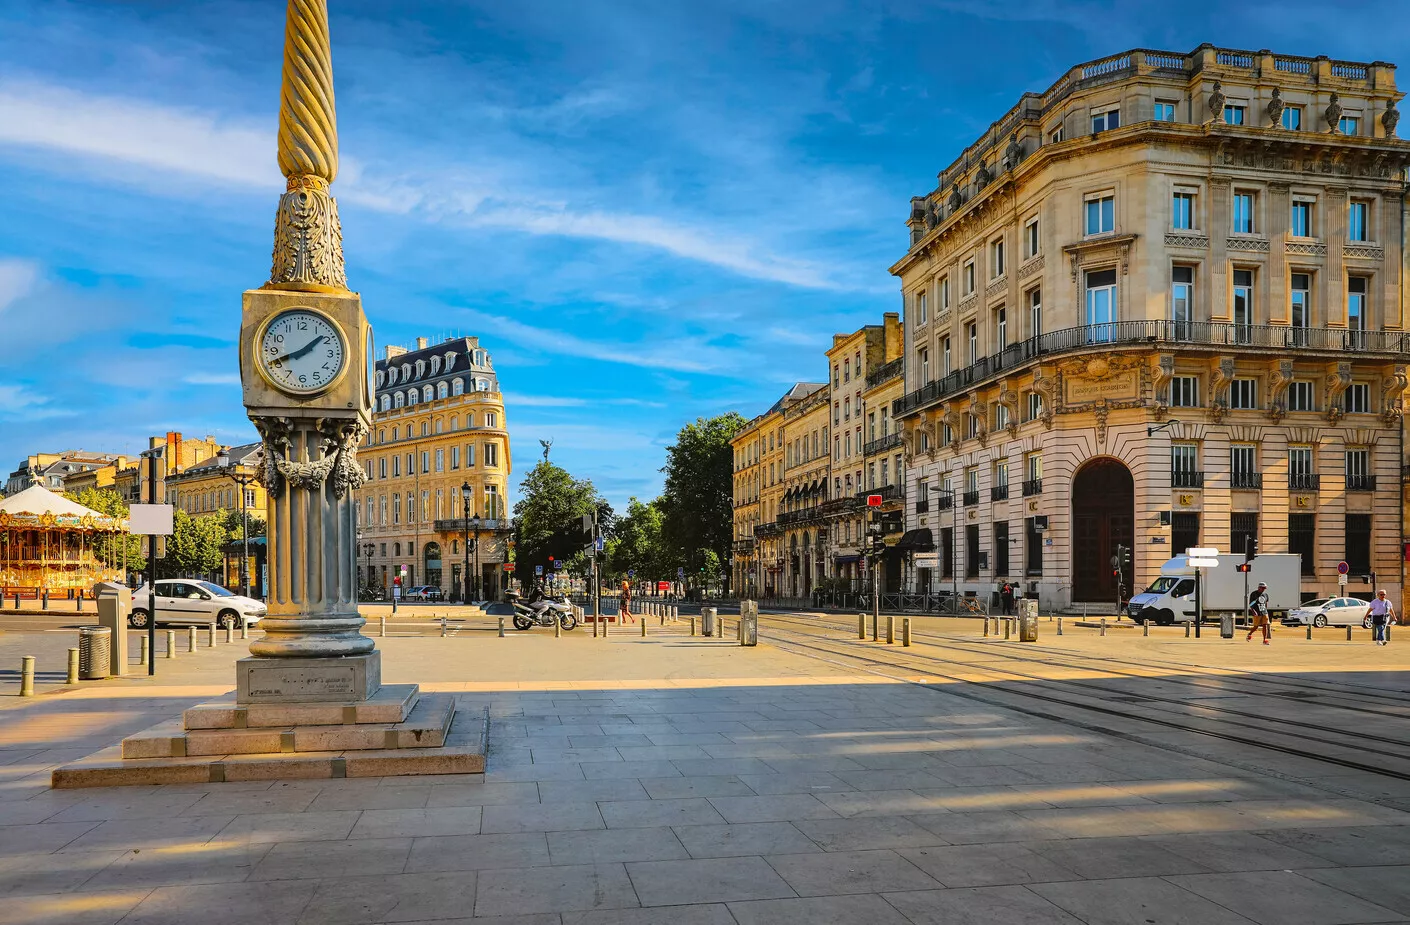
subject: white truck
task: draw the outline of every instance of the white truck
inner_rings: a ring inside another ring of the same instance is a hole
[[[1189,565],[1187,555],[1170,558],[1162,567],[1160,577],[1145,591],[1132,597],[1128,603],[1127,615],[1138,623],[1147,619],[1158,625],[1169,625],[1175,622],[1192,622],[1196,619],[1195,569]],[[1245,593],[1245,574],[1237,569],[1245,562],[1243,554],[1218,555],[1219,566],[1201,569],[1201,604],[1205,620],[1218,620],[1223,613],[1233,613],[1236,619],[1247,616],[1247,597]],[[1250,595],[1260,581],[1268,583],[1270,618],[1279,620],[1301,604],[1300,575],[1300,554],[1260,554],[1252,560],[1252,570],[1247,574]]]

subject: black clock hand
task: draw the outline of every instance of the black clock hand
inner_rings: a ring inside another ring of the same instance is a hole
[[[272,361],[271,365],[281,365],[284,361],[298,358],[308,353],[316,345],[326,339],[326,335],[320,335],[303,347],[297,350],[286,354]]]

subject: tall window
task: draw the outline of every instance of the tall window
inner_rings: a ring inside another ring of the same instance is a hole
[[[1344,410],[1348,413],[1370,413],[1370,386],[1365,383],[1353,383],[1346,391],[1343,398]]]
[[[1346,486],[1348,490],[1366,490],[1370,485],[1369,458],[1369,451],[1365,449],[1350,449],[1345,451],[1345,472]]]
[[[1313,448],[1306,446],[1293,446],[1288,449],[1289,472],[1289,487],[1293,490],[1311,490],[1317,487],[1314,479],[1315,467]]]
[[[915,308],[916,324],[921,325],[926,324],[928,320],[927,301],[927,293],[923,290],[915,293]]]
[[[1230,448],[1231,470],[1231,486],[1236,489],[1260,488],[1256,464],[1256,447],[1252,445],[1235,445]]]
[[[1188,230],[1194,228],[1195,204],[1195,193],[1187,191],[1176,191],[1172,198],[1172,228],[1178,230]]]
[[[1193,268],[1189,266],[1174,266],[1172,270],[1171,304],[1172,320],[1175,324],[1175,338],[1182,340],[1188,339],[1191,333],[1190,324],[1192,320],[1193,282]]]
[[[1233,196],[1232,217],[1232,232],[1237,233],[1250,234],[1254,233],[1254,196],[1250,193],[1237,193]]]
[[[1025,461],[1025,478],[1029,481],[1041,481],[1043,475],[1042,456],[1040,452],[1026,454]]]
[[[1154,105],[1154,121],[1175,122],[1176,104],[1170,101],[1157,101]]]
[[[979,356],[979,349],[977,331],[977,322],[971,322],[968,327],[969,363],[973,365],[978,362]]]
[[[1086,200],[1085,207],[1085,235],[1092,235],[1110,232],[1114,231],[1114,196],[1103,196]]]
[[[929,353],[928,348],[922,348],[918,349],[918,360],[920,371],[920,380],[922,384],[928,384],[931,380],[931,375]]]
[[[950,337],[947,336],[942,339],[942,375],[948,376],[952,370],[951,343]]]
[[[1250,512],[1236,512],[1231,514],[1230,525],[1230,551],[1236,554],[1243,554],[1256,550],[1258,530],[1258,514]]]
[[[1352,200],[1349,205],[1348,220],[1348,240],[1355,242],[1369,241],[1369,204],[1364,201]]]
[[[1316,515],[1308,513],[1288,514],[1288,551],[1301,556],[1301,575],[1315,578],[1316,570],[1315,537],[1315,525]]]
[[[1008,406],[1000,403],[995,403],[995,430],[1001,430],[1007,428],[1010,423]]]
[[[1233,292],[1233,322],[1235,326],[1235,336],[1239,343],[1248,343],[1251,336],[1250,326],[1252,322],[1254,308],[1253,303],[1253,272],[1249,270],[1235,270],[1233,275],[1234,279]]]
[[[1025,234],[1026,248],[1025,257],[1031,257],[1037,255],[1040,249],[1039,219],[1035,217],[1025,227]]]
[[[497,413],[493,412],[486,412],[485,417],[485,427],[490,428],[494,428],[498,427],[497,417]]]
[[[949,310],[950,304],[950,286],[948,276],[943,276],[939,281],[939,311],[943,313]]]
[[[996,278],[1004,275],[1005,271],[1005,251],[1004,242],[1001,238],[992,242],[990,246],[990,264],[991,278]]]
[[[1302,107],[1289,105],[1283,109],[1281,120],[1282,127],[1287,130],[1296,131],[1301,129],[1302,125]]]
[[[1170,407],[1199,407],[1198,382],[1198,377],[1192,376],[1177,376],[1172,379],[1170,389]]]
[[[1192,475],[1200,471],[1198,461],[1198,445],[1193,443],[1174,443],[1171,448],[1171,471],[1174,476]],[[1177,478],[1176,487],[1195,487],[1188,484],[1181,484]]]
[[[1115,339],[1116,303],[1116,270],[1087,271],[1085,278],[1086,288],[1086,309],[1087,343],[1109,342]]]
[[[1242,378],[1233,380],[1230,386],[1230,407],[1234,409],[1251,410],[1257,408],[1257,381],[1253,379]]]
[[[964,277],[964,291],[966,295],[974,292],[976,287],[975,270],[974,262],[970,261],[964,265],[963,269]]]
[[[1290,233],[1294,236],[1303,237],[1313,237],[1312,221],[1313,215],[1313,201],[1299,199],[1292,202],[1291,207]]]
[[[1183,554],[1190,548],[1198,548],[1200,528],[1198,512],[1175,511],[1172,516],[1171,550],[1177,554]]]
[[[1037,523],[1034,517],[1025,518],[1025,574],[1031,577],[1042,576],[1043,531],[1037,530]]]
[[[1118,128],[1120,124],[1120,116],[1119,109],[1113,109],[1091,115],[1091,130],[1094,135],[1103,131]]]
[[[1007,337],[1007,316],[1005,307],[999,307],[995,313],[996,350],[1000,351],[1004,350],[1008,346]]]
[[[445,454],[444,449],[439,448],[435,450],[435,471],[440,472],[445,471]]]
[[[1293,340],[1295,345],[1306,345],[1306,330],[1311,324],[1311,298],[1310,273],[1291,273],[1290,278],[1290,318],[1293,329]]]
[[[1028,295],[1029,299],[1030,329],[1029,328],[1030,337],[1040,337],[1043,331],[1042,318],[1042,298],[1041,289],[1035,289],[1030,291]]]
[[[450,449],[450,470],[458,470],[460,465],[460,451],[459,446],[452,446]]]
[[[1026,396],[1026,420],[1030,421],[1039,419],[1042,414],[1042,397],[1040,393],[1036,392],[1028,392]]]
[[[1351,346],[1358,348],[1364,347],[1364,333],[1367,328],[1367,277],[1349,276],[1347,282],[1347,324],[1351,339]]]
[[[994,565],[995,575],[1006,576],[1009,570],[1009,524],[1005,521],[997,521],[993,525]]]
[[[1350,571],[1355,574],[1363,574],[1371,572],[1371,516],[1367,514],[1353,514],[1347,513],[1345,523],[1345,548],[1344,559],[1350,567]]]
[[[1287,396],[1287,411],[1315,411],[1314,386],[1311,381],[1295,381],[1290,384]]]

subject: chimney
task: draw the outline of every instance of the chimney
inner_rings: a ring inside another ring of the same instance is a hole
[[[418,350],[425,349],[428,345],[428,339],[425,337],[418,337],[416,340],[416,349]]]
[[[385,359],[389,361],[406,353],[407,351],[403,347],[391,345],[385,345]]]

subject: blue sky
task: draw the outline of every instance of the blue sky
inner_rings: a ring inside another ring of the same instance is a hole
[[[886,268],[904,252],[909,197],[932,189],[936,172],[1026,90],[1043,90],[1070,65],[1134,46],[1186,51],[1201,44],[1404,63],[1410,15],[1400,3],[1343,3],[889,2],[758,0],[666,2],[330,0],[342,161],[337,184],[349,275],[384,345],[453,333],[477,334],[494,355],[507,401],[518,478],[534,463],[540,438],[553,438],[555,459],[598,485],[615,505],[659,490],[663,450],[683,421],[732,409],[752,416],[796,380],[822,378],[829,335],[875,321],[901,301]],[[274,207],[282,184],[273,158],[283,21],[282,2],[0,0],[0,464],[6,472],[27,453],[73,447],[131,453],[168,428],[239,443],[253,437],[240,405],[235,352],[241,293],[268,278]]]

